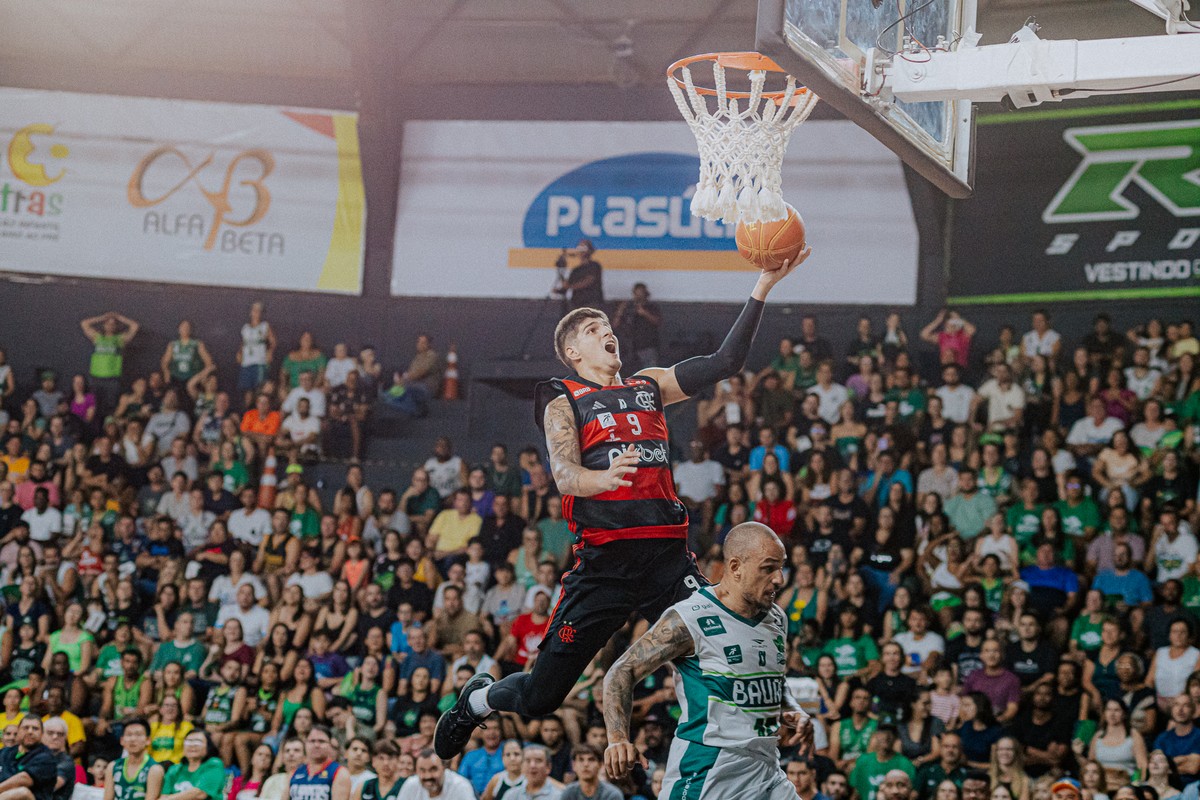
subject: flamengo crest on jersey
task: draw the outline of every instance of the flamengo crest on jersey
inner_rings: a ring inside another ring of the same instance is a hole
[[[565,396],[572,407],[579,433],[582,467],[603,471],[631,444],[639,453],[638,471],[628,476],[633,485],[585,498],[563,494],[563,515],[571,530],[584,543],[597,545],[616,540],[652,538],[687,538],[687,511],[676,495],[671,469],[667,427],[659,387],[655,381],[644,377],[629,378],[619,385],[600,386],[576,377],[553,380],[538,386],[539,400],[536,409],[539,419],[544,412],[544,404],[557,395]]]
[[[671,609],[680,615],[694,641],[694,655],[674,660],[680,679],[676,681],[676,693],[683,712],[675,735],[690,741],[718,748],[738,748],[777,758],[778,748],[777,735],[781,719],[786,663],[786,621],[781,610],[774,606],[755,619],[749,619],[732,612],[717,600],[711,587],[704,587],[690,597],[675,604]]]

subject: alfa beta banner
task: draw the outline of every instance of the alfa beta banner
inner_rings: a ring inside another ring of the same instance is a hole
[[[627,298],[634,282],[646,282],[657,300],[741,302],[753,286],[755,269],[736,253],[735,227],[692,217],[688,208],[700,170],[695,141],[684,122],[438,122],[412,122],[405,126],[392,287],[396,295],[542,298],[554,283],[554,264],[562,249],[591,238],[603,267],[606,298]],[[772,299],[817,304],[914,304],[916,291],[917,233],[900,163],[887,149],[850,122],[809,120],[793,134],[783,173],[784,196],[803,216],[813,254],[797,273],[773,290]]]
[[[975,197],[954,204],[949,300],[957,304],[1191,297],[1200,296],[1200,100],[1178,99],[1166,102],[1059,108],[980,117],[975,148],[977,153]]]
[[[50,92],[0,88],[0,270],[163,282],[348,293],[361,292],[365,208],[355,115],[351,113]]]

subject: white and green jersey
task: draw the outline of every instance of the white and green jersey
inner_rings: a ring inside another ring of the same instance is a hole
[[[777,741],[785,683],[787,621],[782,611],[774,606],[755,618],[746,618],[730,610],[717,599],[712,589],[706,587],[671,607],[685,622],[694,642],[694,655],[674,660],[681,679],[676,681],[676,693],[683,712],[675,736],[691,742],[717,748],[735,748],[757,752],[778,760]]]

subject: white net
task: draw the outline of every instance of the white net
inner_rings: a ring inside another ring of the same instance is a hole
[[[673,76],[668,76],[668,83],[680,111],[696,138],[700,157],[700,173],[695,193],[691,201],[691,213],[706,219],[719,219],[723,222],[780,220],[786,216],[786,207],[781,191],[781,172],[784,153],[793,130],[809,116],[817,101],[817,96],[797,85],[794,78],[787,76],[786,86],[779,100],[762,96],[767,74],[764,70],[749,70],[750,90],[747,98],[730,97],[726,86],[725,69],[718,61],[712,61],[716,109],[710,110],[706,98],[696,89],[688,66],[679,67],[682,89]]]

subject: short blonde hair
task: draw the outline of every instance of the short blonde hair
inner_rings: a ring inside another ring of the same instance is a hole
[[[558,323],[555,330],[554,340],[556,357],[566,366],[573,369],[573,366],[565,353],[565,349],[568,345],[568,340],[574,337],[582,326],[589,320],[598,319],[611,326],[609,319],[605,313],[599,309],[587,307],[581,307],[571,311],[562,318]]]

